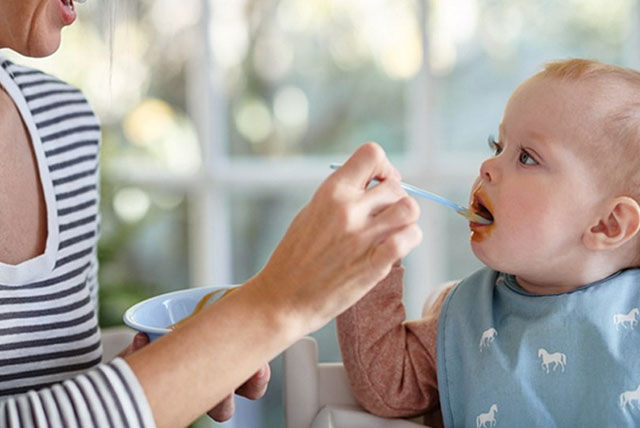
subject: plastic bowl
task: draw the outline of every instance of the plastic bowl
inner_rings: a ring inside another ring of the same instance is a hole
[[[168,327],[186,317],[192,313],[198,303],[206,294],[216,290],[226,290],[234,286],[209,286],[179,290],[155,296],[140,302],[134,305],[127,310],[123,316],[124,323],[131,328],[139,332],[146,333],[151,341],[171,331]],[[222,296],[225,293],[221,292],[209,299],[209,302],[213,302]]]

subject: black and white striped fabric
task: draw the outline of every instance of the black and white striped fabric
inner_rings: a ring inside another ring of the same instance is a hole
[[[0,84],[17,105],[29,133],[37,160],[47,211],[48,235],[44,254],[17,265],[0,264],[0,427],[44,426],[55,427],[94,426],[139,427],[154,426],[154,421],[142,389],[128,365],[122,358],[101,366],[102,349],[96,314],[97,293],[98,185],[99,180],[98,161],[100,125],[81,91],[54,77],[32,69],[16,65],[0,56]]]

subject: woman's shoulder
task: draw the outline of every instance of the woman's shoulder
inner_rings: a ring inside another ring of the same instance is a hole
[[[76,122],[80,118],[83,125],[98,130],[100,122],[87,98],[80,89],[52,74],[33,67],[20,64],[0,55],[0,83],[9,88],[8,92],[15,101],[24,102],[25,107],[38,125],[38,130],[42,126],[49,124],[58,128],[64,125],[57,119],[66,118]]]
[[[56,75],[31,66],[20,64],[12,60],[0,55],[0,66],[17,86],[25,95],[28,101],[33,98],[34,92],[39,93],[43,91],[47,94],[69,94],[86,99],[80,89],[74,85],[62,79]]]
[[[53,81],[70,86],[74,86],[73,85],[65,81],[57,76],[34,67],[18,63],[1,55],[0,56],[0,65],[14,80],[27,78],[31,75],[31,79],[40,78],[47,78]]]

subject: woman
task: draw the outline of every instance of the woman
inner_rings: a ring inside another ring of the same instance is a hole
[[[95,312],[96,282],[98,123],[81,93],[58,79],[12,63],[0,57],[0,312],[0,419],[6,426],[155,426],[168,427],[185,426],[213,406],[212,416],[222,420],[229,417],[233,410],[229,393],[235,390],[254,398],[262,396],[270,373],[264,364],[302,336],[317,329],[358,300],[390,271],[392,263],[406,254],[421,241],[421,232],[415,223],[419,209],[399,186],[399,176],[378,145],[370,143],[359,148],[343,167],[324,181],[309,203],[298,214],[263,270],[236,291],[183,325],[179,334],[170,334],[138,350],[146,341],[139,335],[119,359],[100,365],[101,350]],[[28,56],[46,56],[58,50],[63,26],[72,24],[77,16],[72,0],[0,0],[0,45]],[[367,190],[367,185],[376,176],[382,184]]]

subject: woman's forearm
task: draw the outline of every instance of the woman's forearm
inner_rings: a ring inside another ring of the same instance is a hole
[[[265,363],[282,351],[305,333],[302,320],[295,310],[288,311],[263,293],[263,288],[253,280],[202,312],[175,332],[161,338],[126,358],[144,390],[158,426],[163,427],[186,426],[228,395]]]
[[[220,401],[254,373],[258,368],[303,335],[319,328],[353,304],[389,273],[393,263],[404,256],[421,241],[421,232],[415,223],[420,212],[416,202],[409,198],[399,184],[399,175],[388,161],[381,148],[373,144],[365,144],[337,171],[322,184],[309,203],[298,214],[261,272],[242,287],[191,319],[173,333],[126,358],[145,391],[158,425],[172,427],[185,425]],[[381,183],[371,189],[367,186],[374,177]]]

